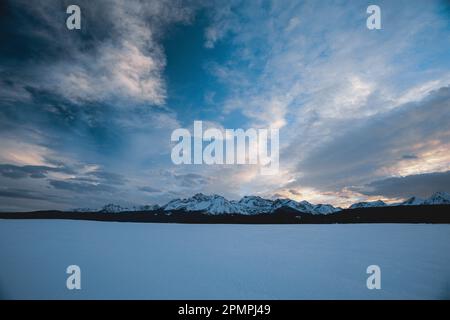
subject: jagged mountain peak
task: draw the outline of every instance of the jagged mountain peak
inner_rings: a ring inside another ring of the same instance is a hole
[[[414,197],[411,197],[405,201],[399,204],[400,205],[419,205],[423,204],[425,200],[417,197],[416,196],[412,196]]]
[[[157,205],[134,207],[131,210],[114,204],[105,205],[99,212],[108,213],[114,213],[128,211],[152,211],[161,209],[165,211],[169,214],[174,211],[197,212],[201,212],[209,214],[241,214],[245,215],[266,214],[272,213],[279,209],[284,207],[292,209],[302,213],[313,214],[330,214],[343,210],[328,204],[313,204],[305,200],[299,202],[288,198],[280,198],[272,200],[258,196],[248,195],[243,197],[239,200],[229,200],[222,196],[216,194],[206,195],[202,193],[197,193],[191,197],[180,199],[173,199],[161,207]],[[381,207],[393,205],[425,205],[450,204],[450,194],[446,192],[436,192],[427,199],[423,199],[416,197],[412,197],[403,202],[395,204],[387,204],[382,200],[354,203],[347,209],[352,209],[374,207]]]
[[[350,209],[362,208],[373,207],[381,207],[386,206],[386,203],[384,201],[380,200],[375,200],[377,201],[364,202],[360,202],[352,204],[349,208]]]
[[[102,207],[103,208],[99,210],[99,212],[104,213],[117,213],[125,211],[127,211],[130,209],[122,207],[119,205],[114,204],[110,203]]]
[[[426,199],[424,199],[414,196],[399,204],[402,205],[427,205],[446,204],[450,204],[450,194],[446,192],[441,191],[437,192],[436,192]]]
[[[197,193],[191,198],[198,200],[208,200],[210,199],[225,198],[221,196],[216,194],[206,195],[202,193]]]
[[[279,199],[271,200],[258,196],[249,195],[242,197],[239,201],[229,200],[219,195],[207,195],[198,193],[189,198],[172,200],[162,207],[166,211],[184,210],[185,211],[200,211],[212,214],[228,214],[232,213],[249,215],[271,213],[282,207],[288,207],[303,213],[316,214],[328,214],[342,210],[327,204],[314,205],[306,201],[297,202],[291,199]]]
[[[211,195],[205,195],[201,193],[198,193],[193,196],[189,198],[181,199],[176,199],[169,202],[164,206],[162,208],[166,211],[182,210],[189,211],[205,211],[210,214],[233,213],[237,213],[236,210],[238,209],[232,201],[229,201],[223,197],[215,194]]]
[[[450,204],[450,195],[449,193],[440,191],[433,194],[432,196],[425,200],[425,204]]]

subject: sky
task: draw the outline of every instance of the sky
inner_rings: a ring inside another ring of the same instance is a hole
[[[0,3],[0,211],[97,208],[111,202],[124,206],[167,203],[171,199],[188,197],[197,193],[218,194],[234,200],[249,194],[269,198],[279,197],[345,206],[355,202],[380,199],[393,202],[413,196],[426,197],[437,191],[450,191],[450,2],[441,0],[399,1],[299,1],[220,0],[108,1],[13,0]],[[209,128],[277,128],[280,133],[280,165],[278,175],[261,175],[257,165],[175,165],[171,160],[171,133],[178,128],[192,129],[194,120],[200,120]],[[381,30],[369,30],[366,26],[367,6],[377,4],[381,10]],[[81,30],[68,30],[66,7],[75,3],[81,8]]]

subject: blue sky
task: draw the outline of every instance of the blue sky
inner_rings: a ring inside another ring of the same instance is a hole
[[[98,207],[111,202],[126,206],[157,203],[162,204],[173,198],[190,196],[198,192],[220,194],[234,200],[249,194],[267,197],[283,197],[344,206],[356,201],[379,199],[394,201],[413,195],[427,196],[436,191],[450,191],[450,7],[447,1],[171,1],[75,1],[82,9],[82,30],[68,31],[65,25],[67,1],[17,1],[3,2],[0,26],[0,210],[63,209],[78,207]],[[278,128],[280,132],[280,173],[272,176],[261,176],[258,166],[244,165],[212,166],[174,165],[171,160],[171,132],[178,128],[192,128],[193,120],[201,120],[210,128]],[[366,7],[371,4],[380,5],[382,17],[382,30],[368,30]]]

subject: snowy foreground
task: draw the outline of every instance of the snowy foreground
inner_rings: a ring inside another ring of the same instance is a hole
[[[0,298],[7,299],[106,299],[343,299],[450,299],[450,225],[366,224],[350,225],[201,225],[114,223],[78,221],[38,220],[0,220]],[[66,287],[66,267],[73,264],[81,267],[81,290],[69,291]],[[366,267],[373,264],[381,266],[381,290],[368,290],[366,286]]]

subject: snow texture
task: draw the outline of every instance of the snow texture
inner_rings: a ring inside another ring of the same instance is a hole
[[[403,224],[313,225],[207,225],[116,223],[81,221],[42,220],[0,220],[0,297],[10,299],[270,299],[450,299],[450,225]],[[66,267],[73,264],[81,267],[81,290],[67,290],[66,285]],[[373,263],[381,267],[381,290],[368,290],[366,268]]]

